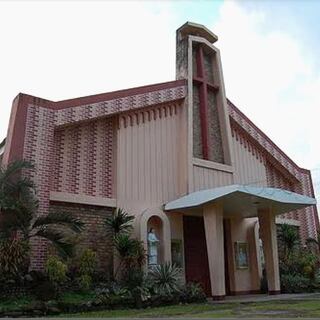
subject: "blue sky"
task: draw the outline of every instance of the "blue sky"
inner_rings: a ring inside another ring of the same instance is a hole
[[[12,100],[20,91],[49,99],[58,100],[171,80],[175,78],[175,30],[186,21],[194,21],[205,25],[218,35],[219,39],[216,45],[221,51],[227,96],[300,166],[312,169],[318,195],[320,195],[320,128],[319,124],[320,114],[320,45],[319,40],[320,22],[320,1],[314,0],[248,1],[244,0],[178,1],[114,1],[80,1],[0,1],[0,87],[0,141],[6,134]]]

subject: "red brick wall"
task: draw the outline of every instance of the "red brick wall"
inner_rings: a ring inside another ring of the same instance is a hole
[[[50,191],[50,181],[52,174],[53,145],[54,141],[54,113],[52,110],[35,105],[29,105],[27,116],[24,149],[24,158],[35,165],[35,170],[32,172],[27,172],[35,183],[37,188],[37,195],[39,202],[38,215],[45,215],[49,213]],[[46,242],[43,240],[33,238],[31,242],[32,251],[31,252],[31,269],[42,269],[46,255],[47,247]]]
[[[111,208],[95,206],[73,204],[60,202],[50,202],[50,211],[60,211],[69,213],[80,219],[85,225],[85,230],[77,238],[78,242],[75,248],[77,252],[83,250],[81,249],[89,248],[93,250],[97,253],[98,261],[98,268],[104,272],[112,272],[113,264],[112,231],[105,226],[105,219],[111,216],[112,212]]]

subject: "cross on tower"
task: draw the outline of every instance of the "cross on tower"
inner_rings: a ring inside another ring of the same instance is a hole
[[[197,74],[193,76],[193,83],[199,86],[200,115],[201,130],[202,148],[202,152],[204,160],[209,160],[208,132],[208,115],[209,117],[208,108],[208,90],[216,92],[220,89],[218,86],[210,82],[209,81],[205,71],[204,58],[203,47],[200,45],[197,50],[196,54]]]

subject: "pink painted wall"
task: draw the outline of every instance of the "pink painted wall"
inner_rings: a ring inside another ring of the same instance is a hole
[[[137,211],[144,207],[161,206],[168,201],[176,199],[179,195],[179,165],[181,154],[177,153],[183,140],[179,139],[179,134],[181,119],[179,115],[182,107],[181,104],[168,104],[148,110],[144,110],[120,116],[119,121],[119,128],[117,132],[117,178],[116,183],[117,187],[116,198],[119,206],[132,209],[137,208]]]
[[[248,293],[251,291],[260,291],[260,279],[258,265],[258,255],[257,240],[254,234],[254,228],[258,218],[248,218],[244,219],[234,218],[230,220],[231,228],[231,240],[232,244],[228,253],[229,258],[233,264],[234,276],[234,287],[230,289],[238,294],[243,292]],[[236,266],[234,245],[236,241],[244,242],[248,242],[249,262],[249,269],[237,269]]]

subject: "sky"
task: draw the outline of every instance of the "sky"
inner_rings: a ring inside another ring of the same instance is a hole
[[[227,97],[234,103],[262,130],[301,167],[311,169],[318,200],[320,203],[320,93],[320,44],[318,40],[320,29],[320,1],[314,0],[251,1],[247,0],[225,0],[189,1],[89,1],[79,1],[0,1],[0,140],[6,136],[12,100],[20,92],[26,93],[51,100],[59,100],[172,80],[175,78],[175,30],[188,20],[205,25],[220,37],[216,45],[221,51],[222,61]]]

